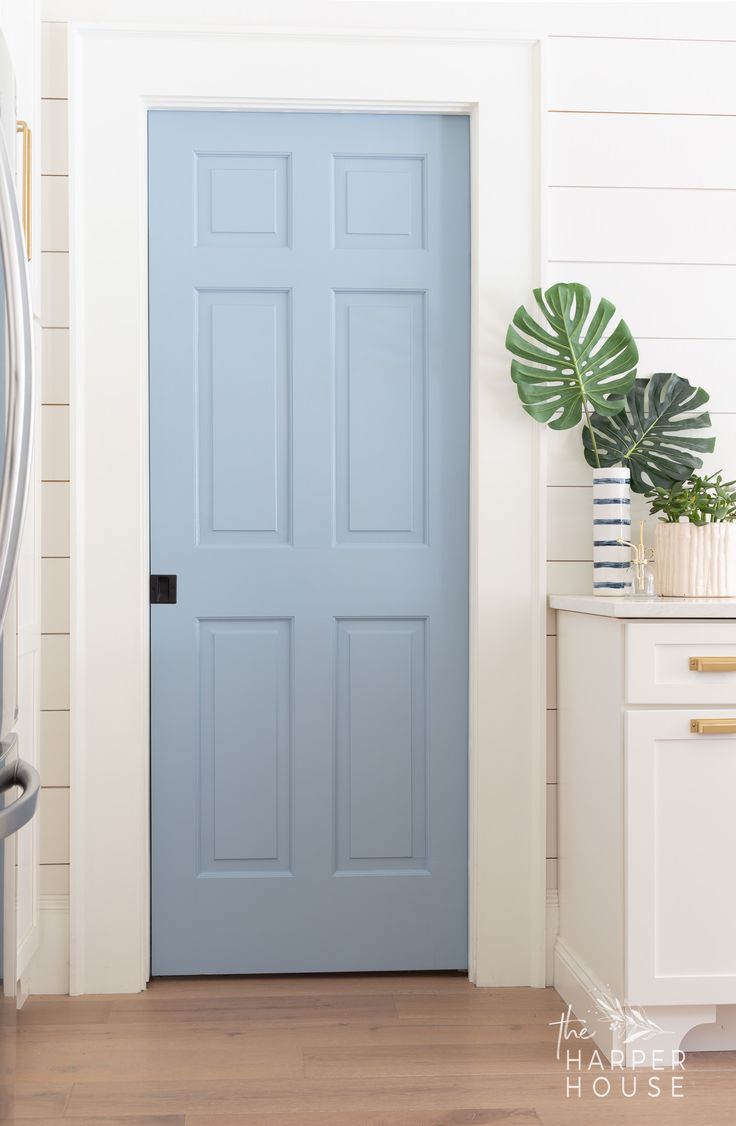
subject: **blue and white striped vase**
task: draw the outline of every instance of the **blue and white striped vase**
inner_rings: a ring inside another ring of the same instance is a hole
[[[594,595],[621,596],[632,593],[631,566],[631,550],[629,546],[618,544],[619,539],[631,540],[630,472],[628,468],[615,467],[609,468],[593,469],[593,527]]]

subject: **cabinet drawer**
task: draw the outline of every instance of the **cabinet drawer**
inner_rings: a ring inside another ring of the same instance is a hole
[[[669,622],[665,623],[629,623],[626,628],[626,700],[632,704],[711,704],[736,705],[736,672],[728,669],[728,657],[736,664],[736,622]]]

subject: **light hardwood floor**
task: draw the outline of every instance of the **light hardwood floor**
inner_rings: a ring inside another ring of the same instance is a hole
[[[463,976],[449,974],[156,980],[143,995],[120,997],[30,998],[11,1026],[0,1029],[0,1119],[4,1126],[241,1126],[447,1126],[472,1123],[517,1126],[605,1126],[626,1122],[655,1126],[733,1126],[736,1121],[736,1053],[701,1054],[687,1059],[679,1098],[670,1097],[671,1072],[658,1074],[662,1094],[655,1099],[647,1086],[651,1073],[638,1073],[635,1096],[623,1097],[620,1074],[604,1073],[614,1086],[605,1098],[591,1091],[598,1070],[580,1072],[582,1095],[567,1097],[565,1060],[556,1059],[557,1022],[564,1007],[553,989],[474,989]],[[632,1072],[625,1074],[626,1091],[634,1091]]]

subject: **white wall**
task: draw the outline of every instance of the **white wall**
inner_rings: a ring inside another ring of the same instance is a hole
[[[717,42],[560,38],[549,43],[546,184],[548,281],[578,280],[614,301],[640,345],[640,374],[674,370],[710,391],[717,451],[706,459],[708,470],[724,467],[731,478],[736,475],[736,88],[733,83],[736,43]],[[591,588],[590,472],[581,455],[579,433],[550,434],[548,445],[548,589],[583,593]],[[557,855],[553,821],[549,821],[548,858]],[[647,515],[642,500],[632,506],[632,521]],[[549,790],[555,789],[554,758],[550,745]],[[554,662],[550,660],[550,705],[554,707]],[[556,882],[555,861],[548,862],[548,882]],[[554,657],[554,641],[548,642],[550,658]]]
[[[711,4],[535,5],[358,3],[260,6],[214,0],[203,17],[201,4],[178,4],[175,22],[167,0],[105,4],[104,18],[167,23],[305,23],[327,18],[365,28],[386,21],[405,26],[464,26],[530,34],[551,33],[546,45],[547,110],[543,117],[545,161],[544,184],[547,280],[580,280],[615,302],[640,343],[642,373],[673,369],[710,389],[719,444],[710,466],[736,469],[736,221],[736,87],[732,81],[736,59],[735,6]],[[66,139],[66,19],[103,19],[99,0],[44,0],[42,117],[44,129],[43,226],[44,333],[43,580],[44,585],[42,716],[44,804],[41,885],[59,907],[68,891],[69,555],[68,189]],[[591,585],[590,473],[582,458],[579,434],[550,435],[548,445],[549,527],[547,554],[550,591],[586,591]],[[554,615],[548,617],[548,885],[556,888],[555,659]]]

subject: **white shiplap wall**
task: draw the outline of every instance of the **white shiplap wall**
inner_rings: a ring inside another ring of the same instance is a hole
[[[546,175],[545,180],[547,281],[580,280],[614,300],[640,342],[641,373],[673,369],[710,389],[719,445],[710,466],[736,469],[736,88],[736,42],[599,38],[552,38],[547,41]],[[69,540],[68,199],[66,26],[62,19],[43,26],[43,323],[44,327],[43,576],[44,587],[42,732],[47,806],[43,854],[43,888],[62,895],[68,886],[68,792],[69,724],[68,667]],[[591,582],[590,473],[581,456],[579,434],[550,434],[548,446],[549,528],[547,553],[549,590],[588,591]],[[548,644],[548,884],[556,887],[556,746],[554,617],[550,615]]]
[[[42,494],[41,571],[42,593],[41,738],[43,800],[41,811],[41,895],[63,897],[69,889],[69,605],[70,546],[69,511],[69,413],[68,166],[66,126],[66,25],[44,24],[42,30],[41,120],[42,124],[41,228],[42,276],[41,280],[42,366]],[[52,988],[44,975],[45,988]]]
[[[736,478],[736,83],[736,43],[618,38],[551,38],[547,50],[546,181],[547,282],[574,280],[586,283],[595,296],[608,296],[629,324],[640,347],[639,375],[674,370],[710,391],[717,451],[706,459],[708,470],[723,467]],[[591,579],[590,471],[582,457],[579,433],[550,434],[548,449],[548,579],[550,591],[588,592]],[[548,840],[548,882],[556,886],[556,835],[551,822]],[[554,754],[550,748],[549,809],[554,810]],[[631,518],[643,519],[647,508],[635,498]],[[550,702],[554,705],[554,662],[550,663]]]

